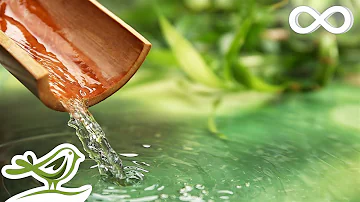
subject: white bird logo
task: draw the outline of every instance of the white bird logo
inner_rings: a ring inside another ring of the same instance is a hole
[[[7,202],[16,201],[20,201],[26,198],[26,201],[33,201],[28,198],[34,198],[38,202],[40,198],[48,200],[51,194],[51,200],[54,201],[54,194],[57,195],[67,196],[67,202],[70,195],[73,199],[78,198],[74,201],[85,201],[91,192],[92,188],[89,184],[79,188],[64,188],[60,186],[69,181],[74,177],[78,170],[80,163],[85,160],[85,156],[72,144],[65,143],[56,147],[51,151],[49,153],[38,159],[32,151],[25,152],[24,155],[17,155],[12,158],[11,165],[4,166],[1,170],[4,177],[11,179],[20,179],[31,176],[44,184],[45,186],[26,191],[10,198]],[[85,200],[79,199],[80,195]],[[60,196],[56,196],[60,201]]]

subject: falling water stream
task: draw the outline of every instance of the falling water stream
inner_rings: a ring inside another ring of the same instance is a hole
[[[69,106],[70,118],[68,125],[76,130],[76,134],[79,138],[82,143],[84,150],[88,153],[90,158],[94,160],[97,164],[100,174],[114,180],[114,181],[123,185],[131,184],[139,180],[142,180],[144,175],[140,172],[136,171],[136,167],[124,167],[122,161],[119,156],[114,150],[109,143],[102,128],[96,121],[92,115],[82,101],[78,100],[71,100],[66,104]]]

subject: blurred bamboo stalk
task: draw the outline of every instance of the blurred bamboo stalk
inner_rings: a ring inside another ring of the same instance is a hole
[[[319,60],[320,66],[318,71],[316,75],[316,79],[319,84],[319,85],[324,86],[328,84],[332,79],[339,63],[339,52],[338,47],[337,40],[335,35],[324,32],[324,33],[321,38],[320,36],[319,51]]]

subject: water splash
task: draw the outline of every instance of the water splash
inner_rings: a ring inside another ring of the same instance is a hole
[[[89,157],[97,163],[100,174],[105,176],[113,180],[121,185],[133,184],[139,181],[143,180],[144,175],[137,170],[142,170],[138,168],[131,166],[124,166],[119,156],[110,145],[101,126],[99,125],[91,114],[87,109],[84,103],[78,100],[69,100],[66,105],[70,112],[70,119],[68,125],[76,130],[76,134],[79,138],[82,143],[84,150],[88,153]]]

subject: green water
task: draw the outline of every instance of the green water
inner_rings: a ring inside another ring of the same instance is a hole
[[[216,123],[218,128],[225,136],[219,136],[208,131],[207,122],[211,109],[212,98],[183,93],[171,80],[161,82],[125,88],[115,95],[91,109],[104,130],[110,143],[123,160],[124,165],[138,167],[144,175],[144,180],[134,185],[122,187],[103,180],[94,161],[88,158],[80,166],[80,170],[73,180],[67,183],[67,187],[78,187],[85,184],[92,184],[93,191],[88,201],[254,201],[360,201],[360,88],[346,84],[334,84],[325,90],[313,93],[281,96],[252,93],[239,93],[226,95],[217,113]],[[59,144],[69,142],[82,149],[81,143],[71,128],[65,127],[68,117],[66,113],[53,112],[45,107],[20,85],[13,81],[3,83],[5,90],[0,91],[0,165],[7,164],[13,155],[23,153],[27,150],[32,150],[40,157]],[[19,192],[41,185],[35,179],[29,178],[20,180],[0,179],[0,202]]]

